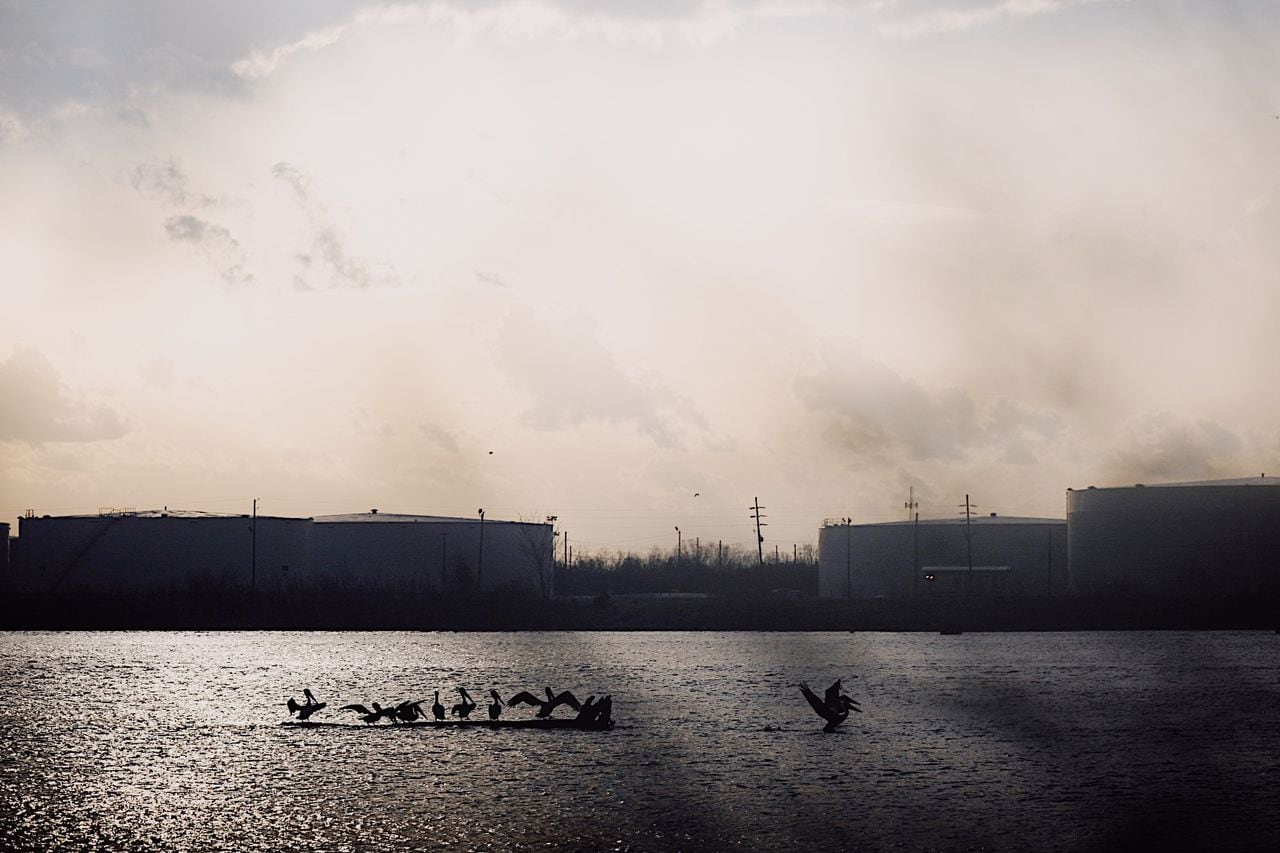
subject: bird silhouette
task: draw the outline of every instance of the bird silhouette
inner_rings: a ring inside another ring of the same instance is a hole
[[[326,707],[327,703],[317,701],[309,689],[305,687],[303,691],[306,700],[304,704],[299,704],[294,698],[290,697],[286,704],[290,712],[291,716],[296,714],[300,721],[305,721],[314,713]]]
[[[404,722],[413,722],[419,719],[426,719],[426,714],[421,707],[421,700],[416,701],[404,701],[397,705],[393,710],[394,715],[392,718],[393,723],[397,721]]]
[[[823,732],[834,732],[838,726],[846,720],[850,711],[862,712],[857,702],[842,692],[840,678],[827,689],[822,700],[803,682],[799,683],[800,690],[815,712],[827,722]]]
[[[489,718],[496,721],[500,717],[504,703],[502,701],[497,691],[491,689],[489,692],[494,702],[488,706]]]
[[[438,689],[435,693],[435,699],[432,708],[432,714],[437,721],[445,720],[445,709],[439,700],[439,693]]]
[[[575,711],[581,711],[581,704],[571,692],[566,690],[559,694],[555,694],[550,687],[545,687],[546,699],[542,700],[527,691],[520,691],[507,702],[507,706],[515,706],[521,704],[526,704],[540,708],[536,716],[540,718],[548,718],[555,708],[563,704],[567,705]]]
[[[472,700],[465,688],[459,686],[457,689],[461,697],[461,701],[451,707],[451,711],[454,716],[458,716],[462,719],[467,719],[472,711],[477,707],[476,703]]]
[[[373,724],[384,717],[396,722],[395,718],[396,708],[383,708],[378,702],[371,702],[371,709],[361,704],[351,704],[340,707],[340,710],[350,710],[356,712],[366,724]]]

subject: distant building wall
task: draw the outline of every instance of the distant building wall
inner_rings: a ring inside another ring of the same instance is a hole
[[[10,570],[11,564],[10,541],[10,525],[6,522],[0,522],[0,589],[10,589],[14,587],[13,578]]]
[[[303,579],[310,561],[309,540],[310,520],[259,516],[255,521],[248,516],[199,516],[159,513],[20,518],[21,562],[17,574],[18,588],[29,592],[111,591],[140,592],[179,589],[195,583],[211,583],[268,589]]]
[[[386,585],[425,590],[501,589],[514,586],[551,594],[554,536],[551,525],[485,520],[482,533],[480,520],[369,513],[360,515],[318,517],[313,530],[313,578],[339,584]]]
[[[968,566],[969,558],[964,520],[943,520],[853,525],[833,524],[819,530],[818,594],[824,598],[905,598],[954,590],[957,582],[953,569]],[[1029,519],[983,516],[975,518],[970,525],[975,572],[963,582],[976,592],[1039,596],[1062,594],[1068,589],[1066,521],[1051,519]],[[926,572],[930,566],[941,571]]]
[[[1067,496],[1069,554],[1073,592],[1084,595],[1143,594],[1191,597],[1280,593],[1280,482],[1275,478],[1255,478],[1250,480],[1069,490]]]

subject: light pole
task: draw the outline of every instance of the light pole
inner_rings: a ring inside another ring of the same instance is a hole
[[[846,545],[846,599],[852,599],[851,590],[851,518],[845,518],[844,521]]]
[[[251,594],[256,594],[256,512],[258,499],[254,497],[252,514],[251,529]]]
[[[479,507],[478,512],[480,521],[479,536],[478,562],[477,569],[477,580],[476,585],[477,591],[482,591],[483,554],[485,509]]]
[[[550,576],[548,580],[548,596],[554,599],[555,593],[556,555],[556,540],[560,533],[554,530],[554,526],[558,519],[558,515],[548,515],[546,518],[546,523],[552,526],[552,539],[550,545],[550,564],[549,568]]]

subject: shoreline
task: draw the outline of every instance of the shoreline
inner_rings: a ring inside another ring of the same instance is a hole
[[[1129,630],[1280,630],[1280,602],[1246,597],[1198,600],[1145,597],[1107,598],[955,598],[840,600],[773,596],[621,595],[543,599],[531,595],[503,594],[448,596],[391,590],[350,590],[340,596],[296,591],[250,597],[244,594],[214,595],[187,592],[164,594],[6,595],[0,605],[0,630],[249,630],[566,631],[867,631],[952,633]]]

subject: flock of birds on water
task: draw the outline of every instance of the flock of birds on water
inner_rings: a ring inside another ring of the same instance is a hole
[[[565,705],[577,713],[573,721],[584,727],[608,727],[612,721],[612,699],[609,694],[598,700],[593,695],[581,702],[568,690],[556,693],[549,686],[545,689],[546,699],[541,699],[528,691],[521,691],[504,702],[496,690],[488,691],[493,701],[487,706],[490,721],[498,721],[505,707],[528,705],[538,708],[536,719],[548,719],[556,708]],[[384,719],[393,724],[447,720],[446,711],[437,689],[429,712],[423,708],[424,700],[410,700],[387,706],[372,701],[368,707],[362,704],[350,704],[341,706],[338,711],[353,711],[365,724],[374,724]],[[308,687],[303,689],[305,702],[300,703],[291,696],[285,703],[291,715],[302,721],[308,721],[317,712],[327,707],[328,703],[317,700]],[[466,721],[478,706],[464,687],[457,687],[460,701],[452,705],[448,712],[449,716]]]
[[[573,721],[584,727],[607,727],[611,725],[612,700],[609,694],[598,701],[592,696],[582,703],[568,690],[557,693],[547,686],[544,700],[527,691],[520,691],[504,703],[496,689],[488,691],[493,702],[487,707],[490,721],[499,721],[504,708],[527,705],[538,708],[536,719],[548,719],[556,708],[566,705],[578,714]],[[811,707],[825,722],[823,732],[834,732],[848,718],[850,711],[862,712],[859,703],[843,692],[842,679],[837,679],[820,697],[804,682],[799,683],[800,691]],[[340,711],[353,711],[365,724],[375,724],[384,719],[393,724],[429,721],[428,714],[422,707],[425,700],[401,702],[393,706],[350,704],[341,706]],[[291,716],[296,716],[299,721],[308,721],[313,714],[327,707],[327,703],[316,700],[309,688],[303,688],[305,701],[300,703],[290,696],[286,704]],[[465,721],[478,706],[464,687],[457,687],[460,700],[449,709],[449,715]],[[437,689],[429,712],[436,722],[446,721],[446,711]]]

